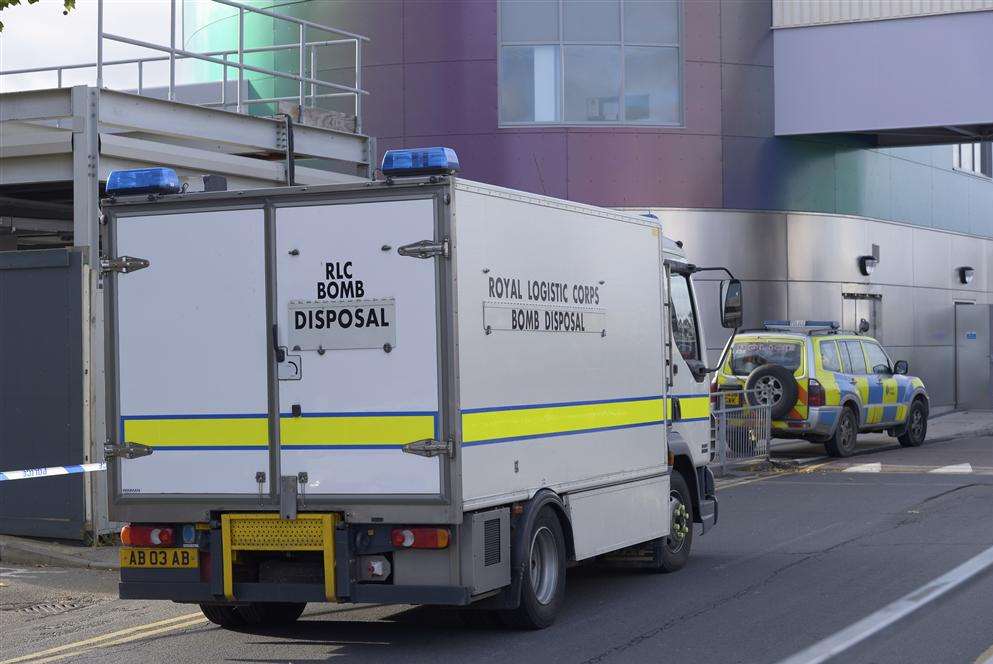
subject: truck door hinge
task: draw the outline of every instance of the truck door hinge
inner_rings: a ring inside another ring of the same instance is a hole
[[[450,246],[448,237],[439,242],[431,240],[424,240],[398,247],[397,251],[401,256],[414,257],[424,259],[439,257],[449,258],[450,254]]]
[[[150,263],[147,259],[137,258],[129,256],[122,256],[112,259],[105,258],[100,261],[101,273],[114,272],[126,274],[149,267]]]
[[[143,444],[128,441],[118,444],[108,440],[103,446],[105,459],[115,458],[124,459],[133,459],[153,454],[153,448]]]
[[[402,448],[402,452],[427,457],[438,456],[444,454],[449,456],[453,456],[454,450],[454,444],[452,440],[423,439],[406,444]]]

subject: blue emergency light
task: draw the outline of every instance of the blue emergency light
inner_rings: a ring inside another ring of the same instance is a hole
[[[113,196],[124,195],[157,194],[168,194],[180,192],[182,188],[177,175],[172,169],[161,167],[116,171],[111,172],[106,182],[106,193]]]
[[[764,320],[763,325],[768,329],[788,329],[792,328],[803,329],[830,329],[835,330],[840,327],[838,321],[820,320]]]
[[[460,171],[458,156],[453,149],[442,147],[431,148],[390,150],[384,154],[381,169],[384,176],[402,176],[451,174]]]

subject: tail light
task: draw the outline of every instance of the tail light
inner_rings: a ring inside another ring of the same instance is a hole
[[[122,544],[129,546],[176,546],[176,533],[174,528],[167,526],[138,526],[127,524],[122,528],[120,536]]]
[[[821,384],[816,379],[809,379],[808,396],[807,403],[809,407],[820,407],[824,406],[826,402],[825,391]]]
[[[450,540],[450,533],[448,529],[440,528],[412,527],[408,528],[396,528],[392,530],[391,539],[394,546],[400,548],[441,549],[447,548]]]
[[[717,383],[716,379],[710,382],[709,390],[711,396],[710,399],[711,407],[716,409],[719,405],[719,397],[717,393],[719,392],[719,386]]]

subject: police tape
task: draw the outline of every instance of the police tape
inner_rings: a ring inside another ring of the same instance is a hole
[[[106,470],[106,463],[92,463],[86,464],[17,470],[0,471],[0,481],[17,480],[44,477],[50,477],[82,473],[88,473]]]

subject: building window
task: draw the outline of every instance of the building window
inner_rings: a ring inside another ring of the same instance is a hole
[[[680,32],[681,0],[500,0],[499,108],[501,125],[568,124],[593,125],[678,125],[682,122]]]
[[[993,177],[993,156],[990,143],[983,143],[975,142],[971,143],[957,144],[952,146],[953,158],[953,168],[959,170],[978,175]]]

